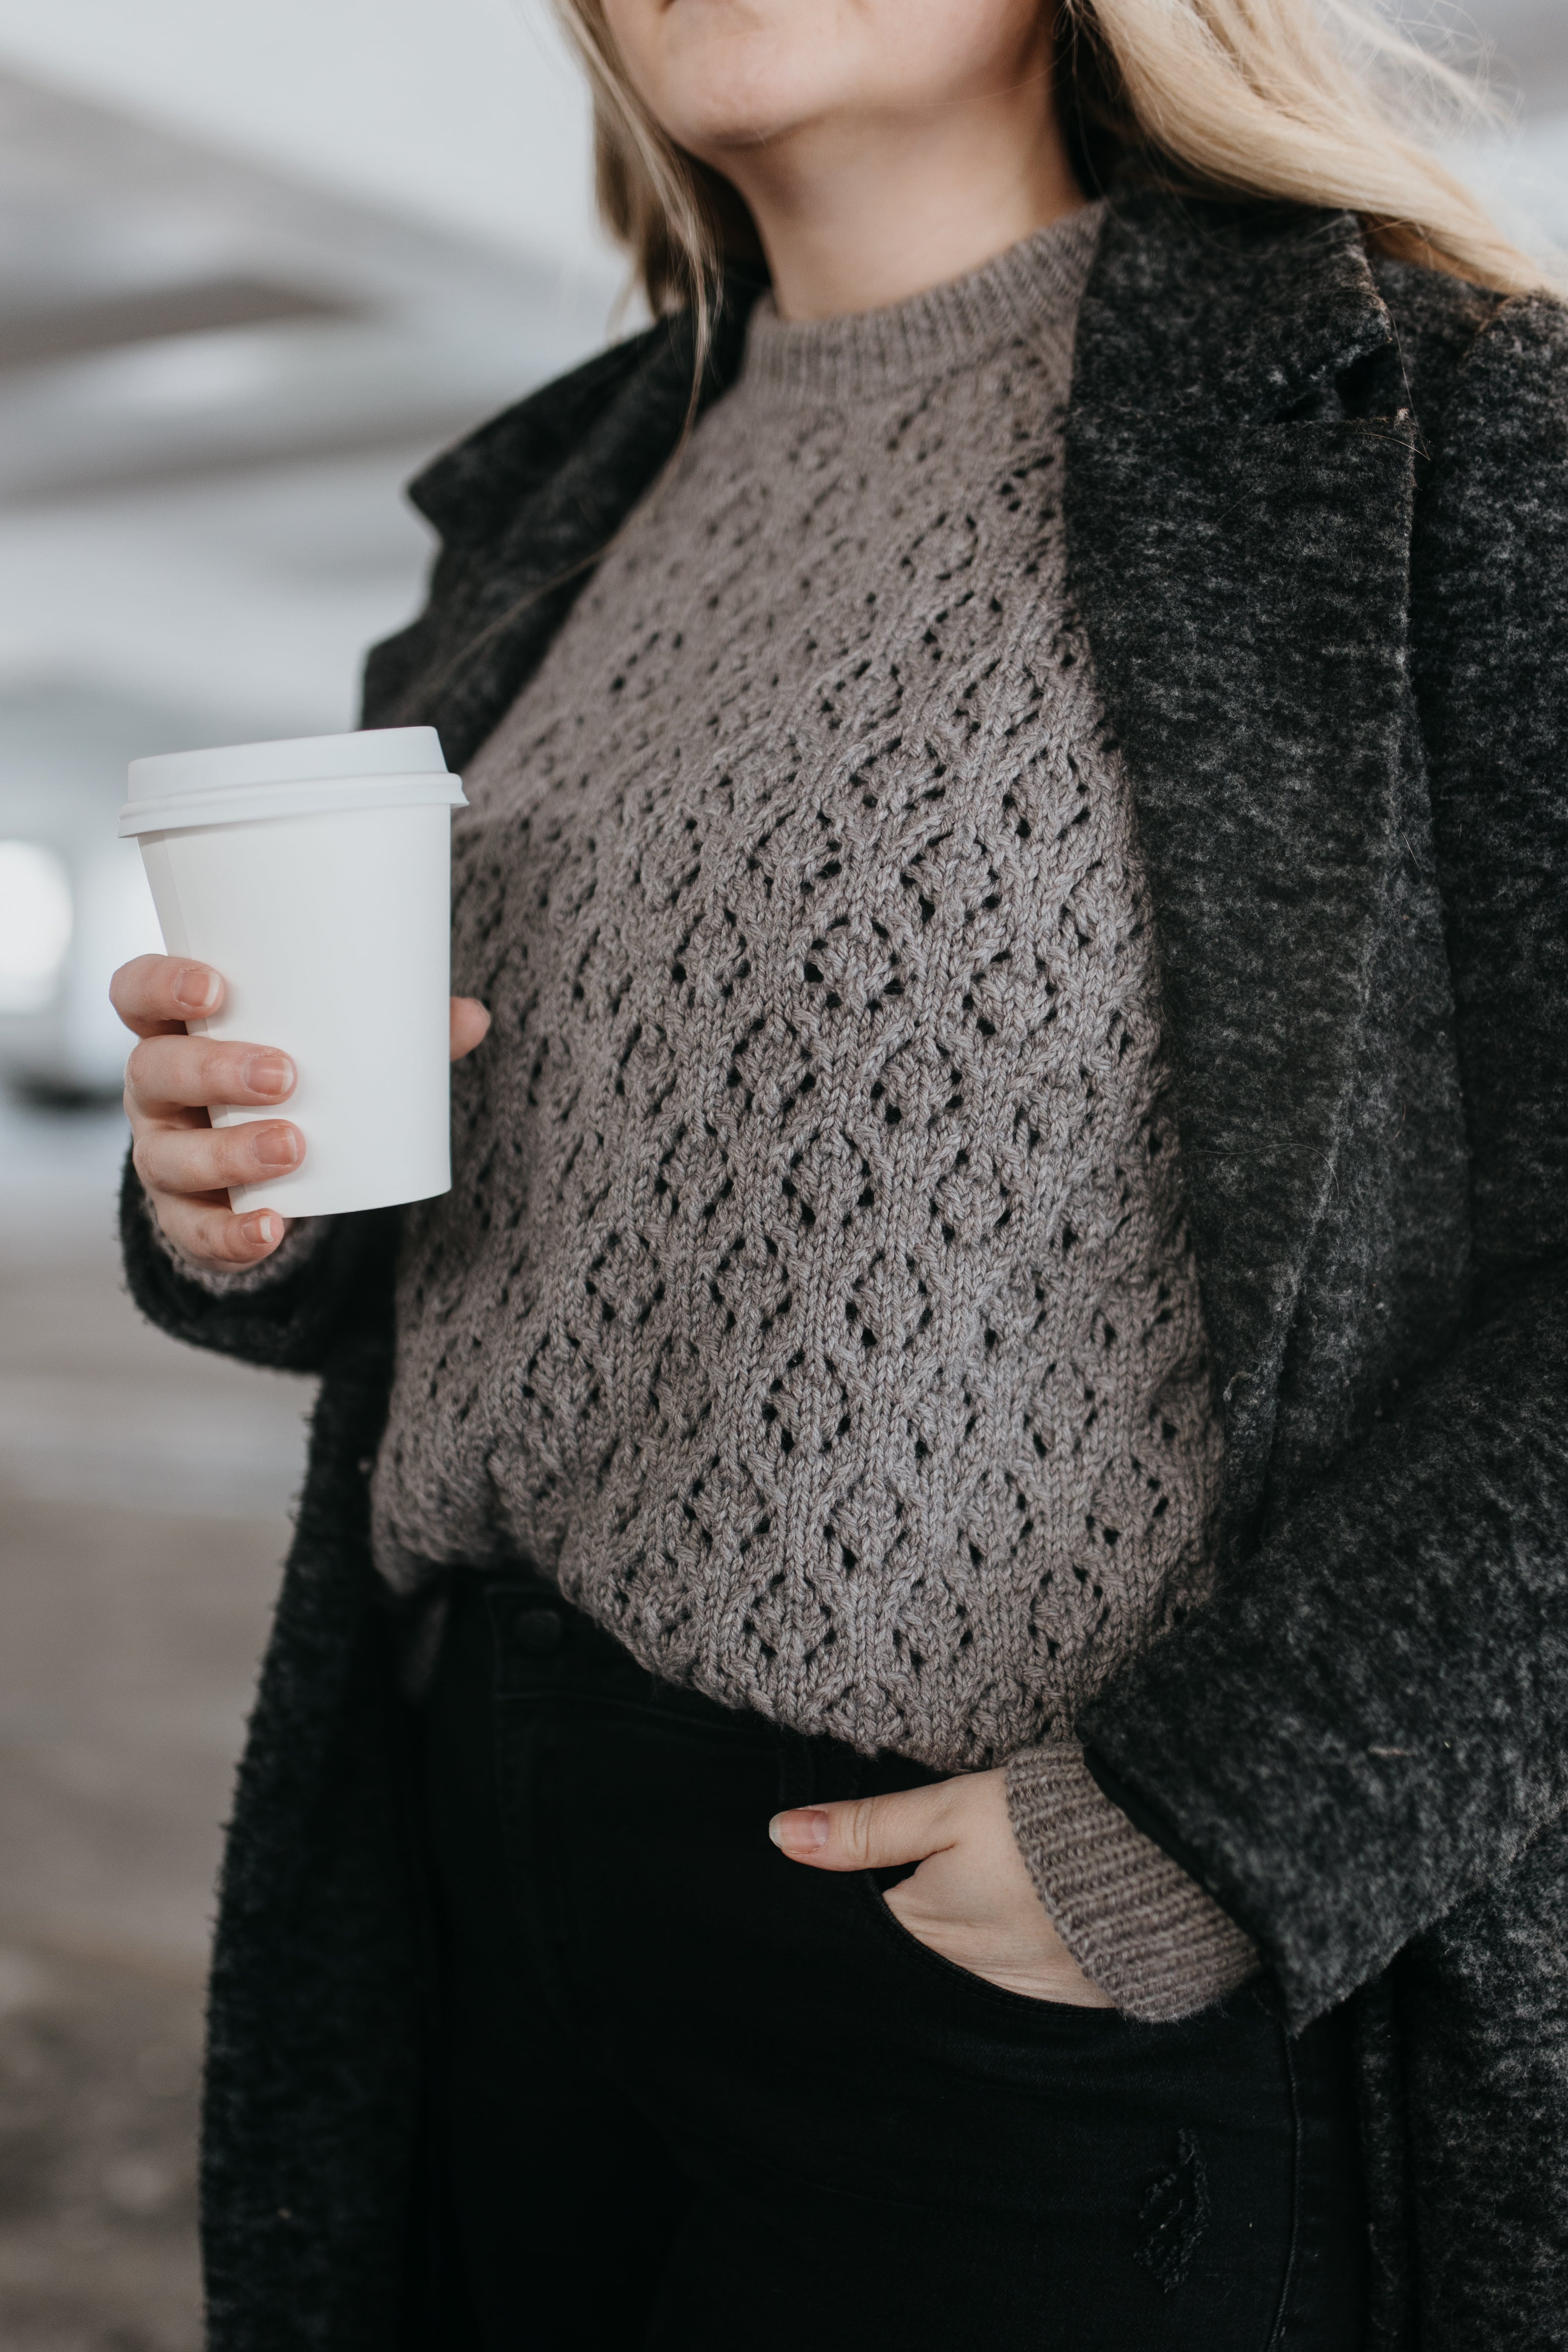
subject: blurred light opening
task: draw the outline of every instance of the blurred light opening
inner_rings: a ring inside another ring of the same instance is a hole
[[[41,845],[17,840],[0,840],[0,1013],[28,1013],[47,1009],[57,992],[72,930],[72,896],[67,866],[54,852]]]

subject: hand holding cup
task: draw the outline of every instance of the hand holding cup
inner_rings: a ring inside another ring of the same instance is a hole
[[[249,1118],[244,1123],[214,1129],[205,1106],[216,1102],[260,1112],[286,1102],[295,1087],[295,1067],[287,1055],[271,1047],[186,1034],[186,1021],[206,1022],[221,1012],[225,992],[221,976],[205,964],[177,957],[144,955],[120,968],[110,984],[110,999],[121,1019],[140,1039],[126,1066],[125,1107],[132,1129],[134,1164],[165,1236],[194,1266],[207,1272],[235,1272],[259,1264],[282,1243],[289,1223],[278,1211],[265,1208],[234,1213],[227,1190],[267,1184],[301,1165],[306,1147],[300,1129],[286,1119]],[[473,998],[452,998],[450,1018],[451,1059],[461,1059],[481,1043],[489,1027],[489,1013]]]

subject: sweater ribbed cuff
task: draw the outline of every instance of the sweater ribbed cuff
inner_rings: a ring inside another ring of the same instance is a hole
[[[153,1209],[151,1199],[143,1192],[143,1206],[155,1243],[182,1277],[217,1298],[265,1290],[297,1271],[314,1254],[332,1222],[327,1217],[304,1217],[290,1223],[284,1238],[269,1256],[252,1266],[217,1273],[195,1265],[163,1230]]]
[[[1021,1752],[1006,1767],[1011,1822],[1042,1902],[1079,1968],[1127,2013],[1145,2021],[1167,2021],[1192,2014],[1241,1985],[1260,1965],[1255,1945],[1196,1882],[1129,1821],[1094,1782],[1077,1744],[1056,1743]]]

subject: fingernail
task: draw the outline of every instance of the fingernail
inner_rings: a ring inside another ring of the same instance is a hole
[[[292,1168],[299,1156],[299,1147],[292,1130],[287,1128],[263,1129],[254,1140],[253,1148],[255,1158],[264,1167],[278,1169]]]
[[[242,1231],[246,1242],[254,1246],[269,1246],[281,1237],[281,1220],[269,1213],[263,1213],[244,1221]]]
[[[194,1013],[200,1013],[209,1010],[216,1003],[220,991],[217,976],[208,969],[198,966],[189,966],[182,969],[174,984],[174,1000],[184,1009]]]
[[[784,1851],[795,1853],[817,1851],[827,1843],[830,1826],[828,1814],[819,1810],[797,1810],[778,1814],[770,1821],[768,1827],[771,1840]]]
[[[291,1089],[296,1076],[290,1059],[279,1053],[267,1052],[250,1055],[243,1068],[244,1086],[251,1092],[280,1097]]]

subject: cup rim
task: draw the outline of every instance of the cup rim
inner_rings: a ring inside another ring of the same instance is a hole
[[[468,806],[460,779],[443,770],[438,772],[401,772],[381,774],[291,779],[247,786],[223,785],[206,793],[185,791],[126,801],[119,814],[121,838],[231,825],[238,823],[416,805]]]

